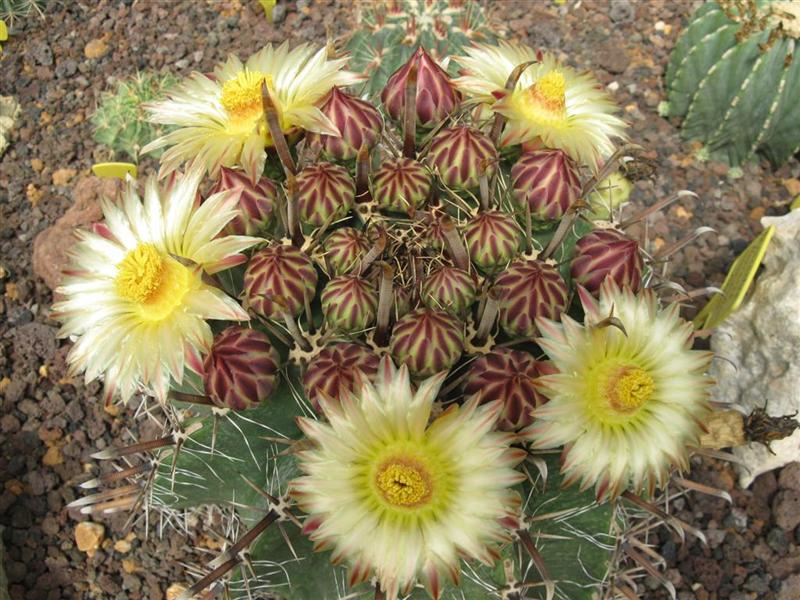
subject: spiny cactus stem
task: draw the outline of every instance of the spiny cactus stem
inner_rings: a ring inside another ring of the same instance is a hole
[[[262,533],[273,523],[279,518],[279,514],[272,509],[266,516],[247,532],[222,555],[230,557],[197,582],[190,588],[178,596],[178,600],[189,600],[220,578],[236,566],[243,560],[239,553],[246,548]]]
[[[298,236],[303,237],[299,234],[297,200],[297,185],[295,177],[291,174],[287,174],[286,189],[287,237],[291,239],[293,244],[299,247],[303,244],[298,244]]]
[[[484,169],[484,173],[480,176],[479,180],[480,202],[481,210],[485,211],[489,209],[490,203],[490,199],[489,180]]]
[[[275,148],[281,162],[287,175],[295,175],[297,171],[296,166],[281,128],[278,110],[272,98],[265,81],[262,81],[261,88],[262,105],[267,126]]]
[[[704,534],[687,523],[665,512],[651,503],[646,501],[628,490],[622,493],[622,497],[668,524],[679,534],[683,541],[685,538],[685,532],[695,536],[705,544],[707,542]]]
[[[545,260],[551,256],[559,248],[574,224],[578,217],[578,213],[574,206],[569,209],[560,222],[551,240],[540,256],[541,260]]]
[[[697,228],[692,232],[680,239],[656,252],[653,258],[654,261],[659,261],[667,258],[684,247],[692,242],[700,236],[712,232],[717,233],[712,227],[702,226]]]
[[[125,486],[114,488],[79,498],[71,502],[66,506],[69,508],[74,508],[97,504],[102,501],[123,496],[127,497],[140,491],[140,486],[136,484],[130,484]]]
[[[415,62],[411,67],[405,83],[404,92],[403,135],[403,155],[407,158],[414,159],[416,156],[416,123],[417,119],[416,114],[417,76],[417,65]]]
[[[368,251],[362,258],[354,270],[355,273],[359,275],[365,274],[370,265],[382,254],[386,247],[387,243],[387,233],[384,227],[378,227],[377,232],[377,237],[371,248]]]
[[[521,75],[528,67],[539,62],[537,61],[527,61],[517,66],[511,73],[506,81],[505,88],[509,93],[514,90]],[[493,144],[496,146],[506,120],[506,118],[502,115],[498,113],[495,116],[491,131],[489,136]]]
[[[672,598],[676,598],[676,592],[673,584],[664,577],[652,563],[643,555],[626,543],[622,547],[624,553],[638,565],[649,575],[655,579],[664,587],[668,590]]]
[[[465,244],[453,220],[445,214],[440,220],[442,232],[450,255],[456,267],[470,273],[470,263]]]
[[[643,220],[650,215],[655,213],[668,206],[679,199],[685,197],[691,197],[696,199],[699,197],[694,193],[687,190],[681,190],[674,195],[665,199],[663,199],[633,216],[629,219],[620,223],[619,228],[624,230],[630,226]]]
[[[679,477],[673,476],[672,481],[684,489],[696,491],[705,494],[717,497],[725,500],[732,505],[732,498],[727,491],[709,486],[696,482]]]
[[[269,333],[277,338],[283,345],[287,346],[291,345],[291,341],[277,328],[268,320],[264,318],[252,311],[248,311],[251,316],[256,318],[269,332]]]
[[[475,338],[473,344],[478,345],[487,339],[495,323],[499,310],[499,299],[495,290],[491,289],[487,294],[483,306]]]
[[[94,489],[104,484],[114,483],[149,471],[153,466],[151,460],[137,465],[121,470],[103,474],[97,477],[79,484],[79,487],[83,489]]]
[[[184,402],[195,404],[206,405],[213,405],[212,401],[207,397],[202,395],[192,394],[177,391],[173,391],[172,395],[174,399],[179,401]]]
[[[299,347],[304,350],[310,350],[311,348],[304,336],[293,316],[287,309],[282,312],[282,317],[287,330],[292,338]]]
[[[393,283],[394,270],[389,264],[381,263],[381,277],[379,285],[379,296],[376,319],[375,342],[382,347],[387,345],[389,340],[389,326],[392,306],[394,301],[393,290]]]
[[[540,553],[536,548],[529,531],[526,529],[519,529],[516,532],[523,547],[529,555],[532,561],[538,570],[546,589],[546,600],[552,600],[555,593],[555,585],[549,574],[548,570]]]
[[[358,152],[356,160],[356,175],[355,179],[356,187],[356,194],[355,199],[356,203],[363,203],[371,201],[372,197],[369,188],[370,153],[366,144],[362,144]]]

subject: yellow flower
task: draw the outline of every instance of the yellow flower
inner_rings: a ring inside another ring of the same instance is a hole
[[[661,311],[656,295],[649,288],[635,295],[627,288],[621,291],[610,277],[601,286],[599,303],[584,288],[578,288],[587,318],[582,326],[564,314],[561,323],[543,319],[536,322],[543,337],[538,341],[559,372],[541,377],[538,381],[549,401],[534,411],[534,423],[520,433],[522,437],[531,440],[533,449],[563,447],[562,466],[566,484],[580,481],[583,490],[595,485],[598,498],[615,497],[626,490],[650,492],[667,484],[671,468],[688,469],[689,446],[696,444],[709,409],[709,386],[714,382],[705,375],[712,353],[692,350],[692,325],[679,317],[677,303]],[[603,323],[610,315],[617,319],[613,324]]]
[[[224,192],[212,196],[202,204],[198,204],[198,187],[202,172],[194,172],[165,189],[159,189],[152,178],[147,184],[143,203],[138,197],[133,180],[129,181],[120,206],[108,201],[103,202],[105,221],[96,225],[92,232],[83,231],[72,253],[72,263],[57,291],[65,299],[53,305],[54,316],[62,321],[60,337],[78,336],[68,358],[72,373],[84,371],[87,382],[104,375],[106,400],[110,401],[117,391],[125,402],[136,392],[145,392],[165,401],[171,378],[180,384],[186,365],[198,373],[202,370],[201,354],[207,351],[212,340],[212,333],[205,319],[247,320],[248,316],[237,302],[218,289],[203,282],[202,272],[213,273],[244,262],[246,257],[240,252],[258,242],[258,238],[242,236],[218,236],[226,224],[238,213],[237,195]]]
[[[500,139],[501,146],[532,142],[564,151],[580,164],[596,170],[600,162],[614,152],[614,139],[624,139],[625,122],[613,114],[618,109],[592,75],[579,73],[570,67],[560,64],[553,55],[538,53],[524,45],[501,42],[499,46],[477,45],[466,49],[467,56],[453,58],[464,67],[463,76],[456,79],[455,84],[472,102],[491,106],[492,110],[507,117],[507,123]],[[528,62],[532,63],[521,74],[514,89],[509,92],[505,87],[509,77],[517,66]]]
[[[423,382],[413,394],[406,366],[396,370],[388,358],[383,358],[375,386],[363,380],[357,393],[321,402],[328,424],[303,418],[298,422],[315,448],[298,453],[299,465],[306,475],[293,481],[290,488],[301,509],[309,514],[303,526],[317,550],[333,549],[332,562],[350,565],[350,586],[376,577],[388,600],[409,592],[419,578],[434,598],[438,598],[446,577],[458,584],[460,557],[476,559],[492,566],[498,557],[496,543],[510,540],[510,529],[516,526],[521,500],[510,488],[525,477],[513,467],[525,457],[525,451],[509,447],[514,436],[493,429],[502,409],[501,401],[479,406],[477,394],[460,407],[452,406],[428,425],[432,405],[444,377],[438,375]]]
[[[161,159],[161,176],[168,174],[185,162],[191,161],[190,169],[201,168],[216,176],[220,168],[241,165],[254,182],[263,171],[266,155],[265,148],[273,144],[264,116],[262,105],[262,83],[266,86],[277,108],[281,129],[285,133],[300,129],[336,136],[340,133],[318,106],[334,86],[347,86],[360,80],[362,76],[342,70],[347,59],[328,60],[325,48],[317,50],[307,44],[302,44],[291,50],[286,42],[275,49],[270,43],[243,63],[236,56],[230,56],[226,62],[217,66],[212,76],[194,73],[164,100],[146,106],[154,123],[178,126],[175,130],[155,140],[143,148],[143,153],[170,146]]]

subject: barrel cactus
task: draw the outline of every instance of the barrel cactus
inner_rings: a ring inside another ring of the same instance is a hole
[[[792,2],[734,2],[730,0],[704,3],[695,12],[672,52],[666,73],[668,100],[660,108],[663,115],[682,118],[682,134],[686,139],[700,140],[711,157],[736,167],[760,154],[775,167],[780,166],[800,149],[800,106],[796,100],[800,91],[800,30],[797,25],[797,5]]]
[[[179,143],[165,152],[166,174],[187,163],[187,175],[148,185],[143,202],[132,183],[121,205],[105,204],[106,221],[85,234],[54,310],[66,335],[78,337],[69,361],[89,378],[105,376],[107,400],[155,397],[168,423],[163,437],[100,452],[96,459],[146,457],[141,463],[83,483],[84,489],[105,488],[75,502],[88,514],[144,505],[169,512],[206,506],[233,507],[235,513],[222,551],[180,597],[184,600],[223,589],[234,599],[270,594],[287,600],[318,598],[449,599],[595,598],[607,592],[633,596],[636,584],[623,570],[645,562],[629,523],[635,512],[663,515],[650,501],[687,462],[708,412],[707,353],[691,350],[692,327],[652,291],[664,273],[624,231],[625,223],[593,220],[586,199],[625,153],[607,151],[624,138],[624,123],[615,115],[612,101],[593,79],[540,54],[535,79],[524,73],[536,52],[522,45],[473,46],[468,55],[451,57],[464,68],[458,80],[441,71],[455,105],[421,123],[418,103],[401,104],[402,115],[380,115],[336,87],[357,77],[312,49],[266,48],[246,64],[232,58],[202,87],[237,125],[237,136],[214,161],[215,139],[193,138],[198,157]],[[271,217],[254,230],[231,230],[246,183],[271,190]],[[329,109],[333,98],[368,117],[345,147],[323,141],[341,119]],[[151,108],[157,121],[175,113],[186,127],[182,101],[201,109],[202,97],[178,95]],[[197,194],[203,178],[230,178],[232,168],[243,181],[236,189],[218,185],[205,201]],[[423,96],[440,93],[442,81],[408,76],[403,83],[404,99],[424,85]],[[158,149],[195,132],[176,129],[179,135],[152,142]],[[574,94],[581,95],[583,119],[571,120]],[[417,127],[434,125],[439,134],[417,136]]]

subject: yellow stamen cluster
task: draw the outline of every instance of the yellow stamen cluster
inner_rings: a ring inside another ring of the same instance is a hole
[[[144,243],[131,250],[117,266],[118,271],[115,281],[117,292],[121,297],[137,304],[141,318],[150,321],[160,321],[169,315],[175,307],[180,304],[189,287],[190,275],[188,269],[174,259],[163,254],[153,244]]]
[[[222,87],[221,104],[232,120],[251,120],[261,116],[263,111],[262,102],[262,82],[266,81],[268,88],[272,88],[272,79],[270,75],[255,71],[243,70],[236,77],[225,82]]]
[[[565,111],[565,77],[560,71],[551,71],[539,79],[528,88],[530,103],[539,109],[547,113],[551,113],[553,117],[563,118]]]
[[[645,404],[652,395],[654,390],[654,381],[650,374],[638,367],[630,366],[621,366],[606,381],[605,394],[609,407],[618,412],[625,414],[632,413]]]
[[[432,492],[431,476],[425,466],[418,461],[406,458],[396,458],[386,461],[378,470],[375,480],[376,485],[385,501],[396,507],[416,507],[426,503],[430,499]]]

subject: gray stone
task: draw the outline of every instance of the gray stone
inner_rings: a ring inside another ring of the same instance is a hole
[[[713,361],[710,371],[717,383],[712,392],[712,399],[719,402],[737,404],[748,414],[757,409],[765,409],[770,416],[791,415],[800,409],[800,361],[795,360],[800,338],[800,211],[793,211],[782,217],[766,217],[761,221],[765,227],[774,225],[776,230],[764,259],[765,271],[756,282],[750,299],[718,328],[712,338],[711,349],[722,359]],[[774,455],[762,444],[751,443],[733,450],[743,465],[736,464],[742,486],[746,487],[760,474],[796,461],[800,450],[800,428],[790,436],[770,443]]]

